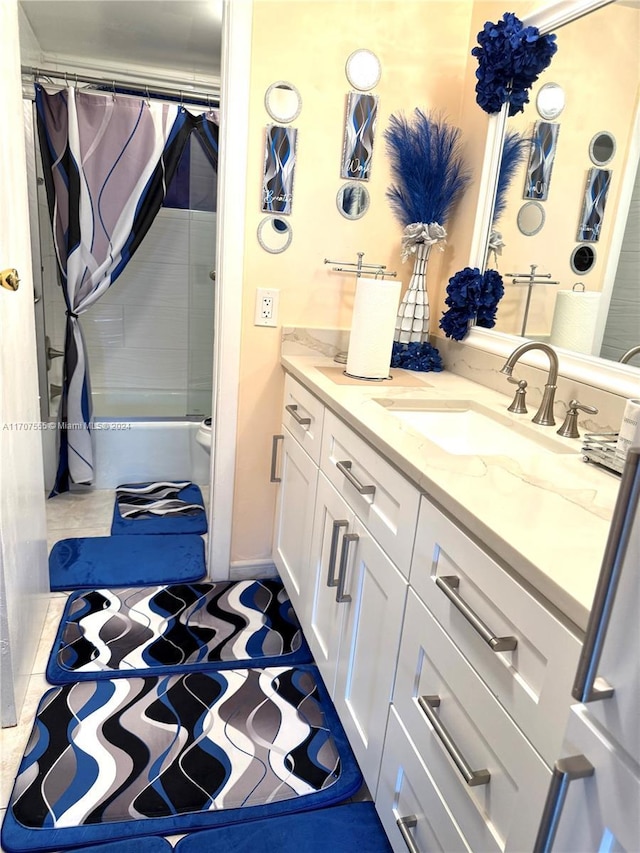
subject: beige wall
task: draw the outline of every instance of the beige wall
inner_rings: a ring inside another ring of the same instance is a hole
[[[553,280],[560,280],[559,289],[569,289],[579,280],[591,291],[602,290],[606,264],[638,99],[640,35],[640,9],[614,4],[601,9],[557,31],[558,51],[534,88],[524,113],[509,120],[509,127],[529,136],[538,117],[534,104],[539,87],[548,82],[560,83],[566,94],[566,107],[557,120],[560,127],[548,199],[542,202],[546,215],[544,227],[537,236],[527,237],[518,232],[515,217],[523,202],[526,162],[519,169],[509,190],[507,208],[498,225],[506,244],[499,266],[502,272],[527,272],[531,264],[539,264],[538,273],[551,273]],[[570,254],[578,244],[576,239],[588,172],[593,165],[589,158],[589,141],[601,130],[611,131],[617,140],[616,154],[607,168],[613,171],[600,240],[593,245],[598,256],[593,271],[578,277],[570,268]],[[534,289],[527,327],[527,334],[549,335],[557,289],[553,286]],[[498,330],[520,334],[526,288],[508,286],[498,314]]]
[[[277,487],[269,483],[271,436],[279,430],[283,375],[279,365],[280,329],[253,326],[256,287],[280,289],[279,325],[349,327],[356,278],[332,273],[322,259],[356,260],[356,251],[365,251],[365,262],[386,263],[407,284],[411,270],[400,262],[401,226],[393,217],[384,195],[390,179],[382,135],[391,112],[440,109],[463,130],[466,155],[476,181],[479,176],[488,117],[477,108],[473,109],[473,82],[469,91],[468,49],[472,15],[471,0],[404,0],[400,2],[276,0],[255,0],[251,81],[246,242],[243,299],[238,441],[232,549],[232,561],[269,559]],[[269,83],[284,79],[297,85],[303,100],[302,113],[293,125],[299,129],[292,215],[293,243],[285,253],[273,256],[260,249],[254,233],[261,218],[260,197],[265,125],[270,121],[262,102]],[[335,199],[339,186],[345,100],[350,87],[343,70],[349,53],[362,46],[372,49],[382,61],[382,78],[375,91],[380,100],[370,190],[372,204],[364,219],[349,222],[338,214]],[[436,324],[441,312],[436,305],[451,273],[467,264],[477,192],[475,183],[448,222],[449,239],[444,253],[432,253],[428,280]]]

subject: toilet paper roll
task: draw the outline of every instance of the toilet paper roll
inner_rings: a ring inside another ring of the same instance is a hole
[[[401,288],[401,283],[360,278],[357,283],[347,358],[346,373],[351,376],[366,379],[382,379],[388,377],[395,329],[395,323]]]
[[[616,457],[623,462],[626,458],[629,448],[633,446],[640,446],[640,399],[629,399],[626,404],[620,429],[616,445]]]
[[[593,354],[593,348],[601,294],[594,292],[583,292],[571,290],[560,290],[557,294],[550,337],[550,344],[576,352],[588,354]]]

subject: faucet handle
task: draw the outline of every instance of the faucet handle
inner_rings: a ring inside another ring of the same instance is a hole
[[[562,425],[556,432],[563,437],[574,438],[579,438],[580,436],[577,426],[578,410],[591,414],[597,414],[598,410],[596,407],[583,405],[578,401],[574,399],[570,401],[566,416]]]
[[[526,400],[525,394],[526,396],[527,380],[519,380],[512,376],[508,376],[508,382],[512,384],[516,384],[518,388],[515,393],[514,399],[507,410],[513,413],[522,414],[527,413]]]

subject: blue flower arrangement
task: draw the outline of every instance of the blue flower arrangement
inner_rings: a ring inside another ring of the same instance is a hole
[[[499,23],[486,22],[477,39],[479,46],[472,49],[471,53],[478,61],[476,92],[476,101],[486,113],[498,113],[505,103],[509,104],[508,115],[512,116],[522,111],[529,100],[528,91],[541,73],[550,63],[557,50],[556,36],[552,34],[541,35],[537,27],[526,26],[512,13],[505,13]]]
[[[391,367],[395,367],[424,372],[430,371],[439,372],[443,370],[443,364],[439,351],[427,342],[412,342],[407,344],[394,342],[392,348]]]
[[[445,300],[448,310],[444,312],[439,324],[446,337],[459,341],[466,337],[470,320],[476,319],[477,324],[485,328],[492,328],[495,324],[497,306],[504,293],[504,288],[500,274],[495,270],[487,270],[483,275],[478,268],[465,267],[451,278],[447,287],[447,296]]]
[[[384,133],[391,164],[391,171],[395,182],[390,186],[386,194],[393,212],[404,227],[420,223],[427,225],[434,223],[444,226],[454,202],[468,185],[470,178],[460,152],[460,130],[449,125],[442,116],[435,113],[426,114],[416,107],[412,122],[402,115],[390,115],[389,126]]]

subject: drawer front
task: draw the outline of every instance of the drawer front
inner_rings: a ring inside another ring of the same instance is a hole
[[[342,495],[356,514],[404,575],[408,578],[420,498],[418,490],[388,463],[371,447],[351,430],[330,411],[326,411],[322,446],[321,467],[329,480]]]
[[[283,412],[282,422],[318,466],[320,461],[322,431],[324,408],[323,404],[296,380],[290,375],[286,373],[285,382]]]
[[[462,831],[474,850],[531,850],[533,846],[551,775],[550,769],[416,595],[409,591],[393,703],[400,718]]]
[[[558,755],[571,701],[570,691],[581,647],[580,641],[552,614],[480,547],[423,497],[410,576],[411,585],[473,667],[550,765]],[[514,641],[514,650],[500,650]]]
[[[423,853],[470,851],[475,850],[467,841],[452,818],[427,768],[419,756],[393,708],[390,710],[379,782],[375,799],[377,811],[395,853],[405,853],[412,848]],[[403,838],[403,831],[408,838]]]

